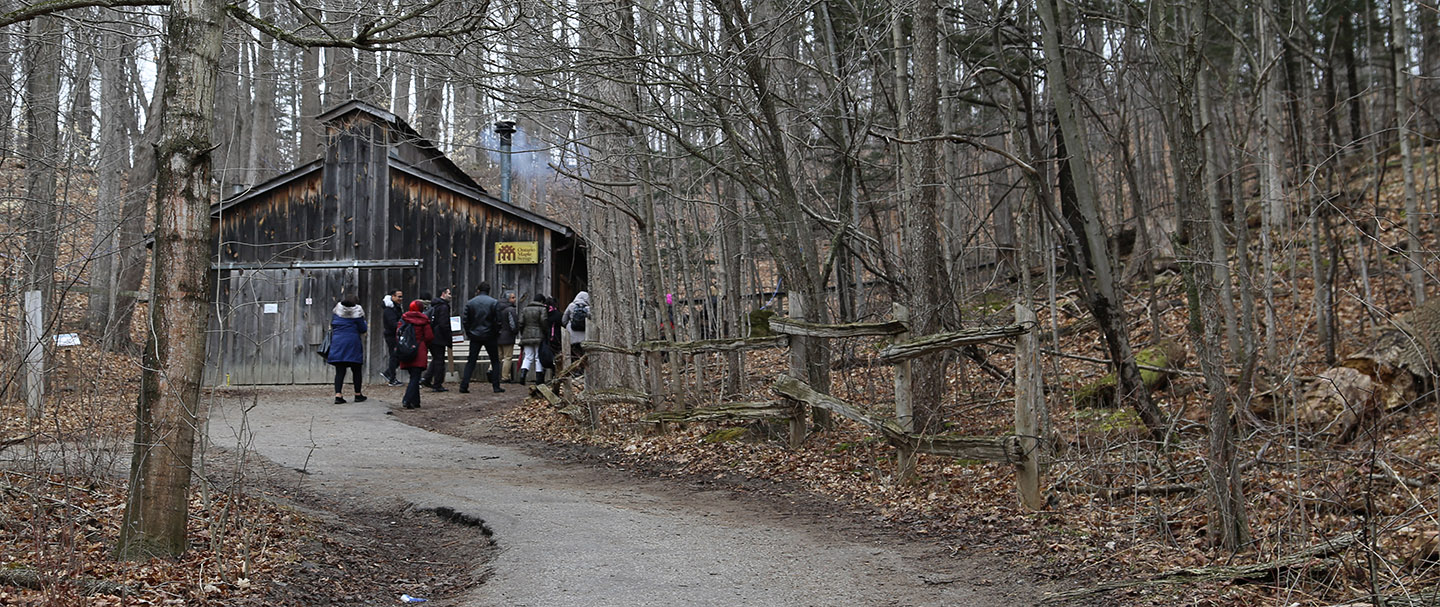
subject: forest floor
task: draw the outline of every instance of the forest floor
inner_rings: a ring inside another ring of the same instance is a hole
[[[113,472],[123,470],[120,439],[107,446],[49,443],[44,458],[11,450],[5,463],[6,506],[0,509],[0,534],[8,547],[0,571],[41,571],[39,586],[23,590],[0,582],[0,605],[371,605],[395,602],[404,593],[441,606],[538,605],[1030,605],[1048,584],[1007,558],[1005,546],[945,544],[879,524],[878,514],[839,507],[834,501],[795,486],[737,475],[724,477],[677,475],[663,467],[629,466],[603,449],[539,441],[500,421],[523,413],[521,387],[502,394],[425,393],[421,410],[398,409],[400,388],[370,387],[370,402],[332,405],[324,387],[223,390],[211,394],[206,480],[192,505],[192,548],[180,560],[117,564],[108,558],[124,498]],[[129,596],[88,593],[81,581],[100,580],[129,588]]]
[[[1340,445],[1303,437],[1260,406],[1265,396],[1302,390],[1299,378],[1324,368],[1316,348],[1306,347],[1290,375],[1261,375],[1272,383],[1252,405],[1258,419],[1247,431],[1242,453],[1254,544],[1240,555],[1217,552],[1207,539],[1203,479],[1204,406],[1199,377],[1180,375],[1154,397],[1177,420],[1175,446],[1157,453],[1128,411],[1077,409],[1068,397],[1073,386],[1096,378],[1103,366],[1079,360],[1047,367],[1053,381],[1052,414],[1064,446],[1048,476],[1050,506],[1037,513],[1016,507],[1012,472],[1003,465],[922,456],[919,479],[907,484],[894,480],[893,450],[863,428],[840,419],[833,430],[812,432],[799,449],[791,449],[764,424],[695,424],[660,435],[639,421],[640,407],[602,406],[600,427],[590,428],[513,388],[496,402],[487,394],[425,393],[425,408],[386,416],[423,429],[575,465],[568,473],[583,476],[601,470],[604,485],[660,484],[672,493],[738,501],[791,519],[838,525],[869,541],[933,549],[911,557],[923,569],[952,572],[929,580],[938,586],[955,586],[956,572],[978,553],[1001,560],[965,585],[1009,591],[1032,583],[1050,591],[1125,580],[1160,582],[1081,599],[1071,604],[1323,606],[1354,602],[1374,588],[1391,595],[1432,587],[1439,557],[1431,497],[1439,479],[1435,406],[1429,401],[1387,416],[1363,439]],[[180,560],[117,564],[109,558],[122,512],[139,361],[106,354],[90,362],[62,354],[45,423],[30,426],[16,403],[0,405],[0,469],[0,576],[28,570],[40,572],[38,589],[0,584],[0,605],[140,605],[379,604],[405,593],[443,601],[459,599],[488,573],[476,564],[494,556],[483,528],[466,526],[464,517],[441,517],[392,488],[384,500],[321,489],[327,477],[307,467],[308,451],[297,462],[273,467],[256,458],[235,462],[237,441],[215,440],[192,504],[191,549]],[[1002,434],[1010,423],[1005,386],[965,365],[957,369],[947,413],[957,433]],[[883,415],[890,378],[883,367],[865,363],[875,344],[850,342],[835,349],[851,365],[835,369],[833,393]],[[1338,555],[1235,579],[1160,578],[1186,568],[1265,562],[1357,530],[1374,538]],[[1159,321],[1136,330],[1145,337],[1182,335],[1173,283],[1146,304]],[[761,352],[748,357],[747,401],[766,398],[768,378],[786,366],[781,352]],[[96,579],[126,585],[136,592],[125,598],[83,595],[76,579]],[[1096,358],[1104,355],[1090,333],[1063,341],[1059,351]],[[253,399],[256,406],[271,401],[270,391],[210,393],[211,402]],[[363,410],[355,404],[334,407],[320,388],[295,406],[328,410]],[[399,389],[372,387],[370,407],[392,406]],[[1284,295],[1278,303],[1303,309],[1302,295]],[[1132,495],[1125,490],[1165,486],[1178,490]],[[704,405],[708,394],[694,389],[686,406]],[[991,360],[1006,367],[1005,350],[995,349]],[[51,456],[28,457],[31,448]]]

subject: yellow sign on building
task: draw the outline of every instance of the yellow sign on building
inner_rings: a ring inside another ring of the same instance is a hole
[[[538,242],[497,242],[495,246],[495,261],[496,265],[511,264],[536,264],[540,262]]]

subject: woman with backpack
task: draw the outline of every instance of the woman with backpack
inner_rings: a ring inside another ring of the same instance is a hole
[[[400,360],[400,367],[409,373],[407,388],[402,399],[402,405],[407,409],[420,408],[420,383],[422,375],[427,366],[427,344],[435,337],[429,318],[424,311],[426,306],[423,301],[416,299],[409,304],[409,310],[403,314],[397,329],[397,356]],[[415,351],[407,359],[403,354],[410,354],[401,350],[408,350],[413,347]]]
[[[576,359],[584,355],[583,342],[585,341],[588,324],[591,314],[590,297],[587,291],[580,291],[566,309],[562,318],[562,325],[569,329],[571,349]]]
[[[354,400],[358,403],[367,400],[362,391],[362,369],[364,357],[361,335],[367,332],[368,326],[364,316],[364,311],[353,295],[345,294],[332,310],[330,349],[326,361],[335,367],[335,404],[342,404],[346,402],[342,394],[346,369],[351,371],[354,387]]]

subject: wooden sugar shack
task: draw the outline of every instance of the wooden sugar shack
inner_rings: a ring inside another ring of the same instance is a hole
[[[319,116],[327,131],[324,156],[220,202],[212,209],[219,257],[213,265],[217,286],[216,312],[211,321],[206,380],[215,385],[328,383],[333,380],[333,369],[314,353],[329,325],[332,309],[343,293],[356,293],[371,325],[366,341],[366,376],[373,379],[383,366],[386,352],[380,325],[383,297],[394,288],[403,289],[406,300],[452,288],[454,315],[480,282],[488,280],[495,295],[511,289],[525,297],[539,292],[565,302],[585,286],[586,268],[583,247],[572,230],[558,222],[506,202],[487,191],[396,115],[359,101],[350,101]]]

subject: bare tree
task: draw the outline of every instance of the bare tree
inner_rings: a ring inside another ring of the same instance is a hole
[[[25,236],[26,291],[37,290],[41,293],[41,326],[46,332],[53,319],[56,261],[59,246],[57,184],[58,165],[61,161],[59,150],[60,47],[58,43],[62,33],[60,18],[46,15],[31,21],[27,54],[27,72],[25,80],[26,120],[25,155],[27,162],[23,227]],[[20,348],[42,347],[46,359],[50,349],[43,344],[19,343]],[[43,393],[43,385],[27,387],[34,393]]]
[[[1086,302],[1101,328],[1119,379],[1119,397],[1129,400],[1155,439],[1162,441],[1168,425],[1164,415],[1153,402],[1140,376],[1130,343],[1124,305],[1111,266],[1110,252],[1093,184],[1088,152],[1085,148],[1086,129],[1078,117],[1070,92],[1069,69],[1061,39],[1060,24],[1071,22],[1060,18],[1060,3],[1055,0],[1040,0],[1038,4],[1042,25],[1042,36],[1051,92],[1063,141],[1062,190],[1066,190],[1064,173],[1068,173],[1074,198],[1062,192],[1061,201],[1073,201],[1073,208],[1065,210],[1065,215],[1078,242],[1070,247],[1072,259],[1077,265]]]
[[[162,97],[161,136],[157,150],[156,213],[149,337],[146,344],[128,496],[117,552],[122,558],[135,559],[178,555],[186,549],[186,530],[193,449],[201,408],[200,389],[206,350],[205,328],[208,323],[207,290],[211,187],[211,146],[216,86],[223,35],[225,5],[217,0],[174,1],[168,16],[163,60],[167,68]]]

